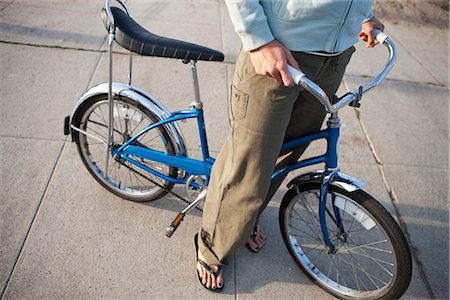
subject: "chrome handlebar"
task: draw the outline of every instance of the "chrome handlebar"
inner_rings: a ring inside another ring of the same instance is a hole
[[[381,83],[393,67],[396,61],[397,53],[395,45],[389,37],[382,32],[377,30],[375,33],[377,41],[381,44],[384,44],[388,49],[389,53],[389,57],[387,62],[382,70],[374,80],[367,84],[357,89],[352,90],[343,97],[336,103],[332,104],[329,98],[323,90],[319,86],[309,79],[308,79],[304,73],[288,65],[288,70],[295,83],[303,87],[319,100],[323,105],[327,113],[334,113],[351,102],[358,101],[361,99],[362,95],[375,87]]]

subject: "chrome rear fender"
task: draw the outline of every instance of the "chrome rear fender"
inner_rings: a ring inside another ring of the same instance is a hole
[[[154,114],[158,120],[162,120],[168,117],[170,113],[164,105],[151,95],[133,86],[121,83],[112,83],[112,91],[113,95],[117,95],[127,97],[134,100]],[[102,83],[87,90],[79,99],[70,117],[70,122],[71,126],[74,126],[73,122],[76,118],[80,108],[84,102],[93,97],[96,97],[100,95],[108,95],[108,83]],[[176,123],[168,123],[163,125],[168,132],[173,145],[177,154],[185,156],[187,155],[186,149],[182,133],[179,127]],[[74,139],[74,129],[71,130],[72,142]]]

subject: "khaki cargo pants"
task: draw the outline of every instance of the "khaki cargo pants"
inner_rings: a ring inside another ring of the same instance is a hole
[[[231,128],[224,145],[214,164],[203,213],[202,226],[199,236],[199,249],[206,259],[206,263],[222,265],[223,261],[235,248],[245,244],[264,209],[283,180],[271,184],[271,174],[277,169],[298,159],[307,146],[303,146],[288,153],[280,153],[282,142],[320,130],[325,114],[323,107],[316,98],[300,87],[288,88],[271,78],[255,74],[248,52],[241,51],[236,63],[236,67],[231,94],[230,113]],[[303,72],[320,86],[332,98],[338,89],[346,67],[354,50],[354,46],[337,56],[326,57],[297,52],[292,52]]]

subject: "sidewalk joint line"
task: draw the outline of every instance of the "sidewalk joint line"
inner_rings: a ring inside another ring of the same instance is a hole
[[[234,293],[235,291],[234,299],[237,300],[237,265],[236,261],[237,259],[235,251],[233,254],[234,258],[233,260],[234,262]]]
[[[0,133],[0,138],[6,138],[23,139],[33,140],[44,141],[60,142],[64,142],[67,140],[64,138],[59,139],[57,138],[51,138],[33,137],[22,136],[8,135],[1,135]]]
[[[63,50],[84,51],[84,52],[105,53],[107,52],[107,50],[93,49],[77,47],[66,46],[54,45],[49,45],[32,43],[24,42],[19,42],[3,40],[0,40],[0,43],[13,45],[26,46],[32,47],[45,48]],[[128,53],[117,52],[113,52],[116,54],[129,55]]]
[[[437,83],[441,84],[440,80],[434,76],[433,72],[431,70],[430,71],[426,65],[425,65],[410,52],[408,47],[404,45],[404,44],[399,41],[401,40],[396,39],[396,43],[397,43],[402,46],[409,55],[416,61],[417,61],[420,66],[422,66]]]
[[[4,8],[0,10],[0,13],[7,9],[10,5],[11,7],[11,3],[12,5],[14,1],[11,1],[13,2],[8,3]]]
[[[53,45],[38,44],[34,43],[24,42],[19,42],[4,40],[0,40],[0,43],[5,44],[23,46],[35,47],[39,48],[56,49],[60,50],[79,51],[87,52],[100,53],[107,53],[108,51],[107,49],[103,50],[99,49],[95,49],[76,47],[67,46]],[[124,55],[125,55],[129,56],[129,52],[113,51],[113,54]],[[233,65],[236,63],[233,61],[222,61],[224,62],[219,62],[219,63],[227,65]],[[154,56],[150,56],[150,57],[161,58],[161,57]],[[102,44],[103,45],[104,41]],[[141,55],[136,55],[139,56]]]
[[[4,288],[0,296],[0,299],[4,299],[5,294],[11,282],[11,279],[17,267],[21,257],[23,253],[24,247],[27,241],[35,222],[37,215],[39,212],[42,205],[44,199],[47,193],[50,183],[52,179],[57,166],[59,163],[60,159],[68,138],[66,138],[62,146],[55,163],[53,167],[46,185],[31,222],[24,239],[20,248],[12,269],[9,275]]]
[[[104,53],[108,50],[106,50],[103,52],[100,52],[101,50],[98,51],[102,54],[99,55],[98,56],[97,60],[90,76],[88,80],[87,85],[85,90],[87,91],[89,88],[94,77],[94,75],[99,68],[100,63],[102,56],[103,53]],[[106,35],[100,47],[101,48],[107,41]],[[113,52],[114,54],[114,51]]]
[[[356,112],[356,117],[361,127],[368,144],[371,152],[376,164],[378,170],[390,199],[400,226],[407,241],[411,251],[412,257],[419,271],[420,276],[431,299],[435,299],[435,296],[428,279],[422,262],[418,256],[418,249],[413,246],[411,238],[404,218],[401,213],[398,205],[400,203],[396,194],[394,190],[389,183],[384,171],[383,163],[376,151],[373,143],[370,138],[365,126],[361,118],[361,114],[359,108],[354,108],[355,114]],[[349,90],[346,83],[344,81],[344,85],[347,90]]]
[[[393,82],[397,82],[411,84],[418,84],[426,86],[439,87],[441,87],[449,89],[450,88],[446,85],[441,83],[431,82],[421,82],[417,81],[405,80],[393,78],[386,78],[382,81]],[[374,76],[366,75],[354,74],[350,73],[346,73],[345,76],[350,77],[356,77],[372,79],[374,78]],[[347,89],[350,90],[352,89]]]

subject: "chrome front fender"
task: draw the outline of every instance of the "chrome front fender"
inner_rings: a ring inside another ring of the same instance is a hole
[[[168,117],[170,113],[164,105],[151,95],[133,86],[121,83],[112,83],[112,91],[113,95],[117,95],[127,97],[135,101],[147,109],[155,115],[158,120],[162,120]],[[102,83],[87,90],[78,100],[70,117],[70,124],[73,125],[73,120],[75,120],[80,108],[84,102],[93,97],[101,95],[108,95],[108,83]],[[168,123],[163,125],[168,132],[177,154],[182,155],[187,155],[186,147],[184,141],[181,130],[176,123]],[[73,130],[71,130],[72,139],[73,141]]]
[[[347,191],[350,192],[360,189],[366,184],[358,179],[350,175],[341,172],[337,172],[333,178],[330,184],[342,188]],[[288,183],[288,188],[292,187],[292,186],[303,182],[312,181],[317,182],[321,182],[325,171],[323,170],[315,171],[297,176]]]

